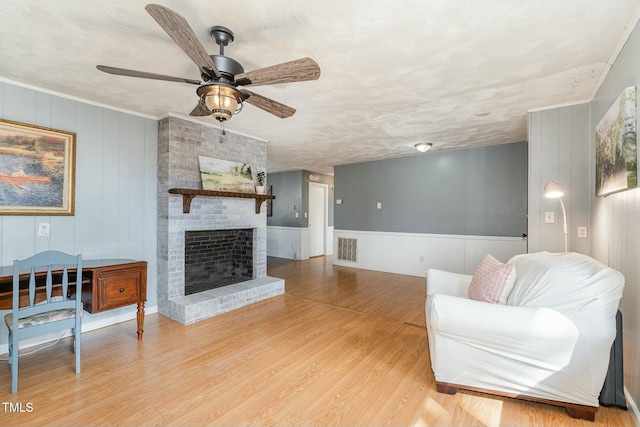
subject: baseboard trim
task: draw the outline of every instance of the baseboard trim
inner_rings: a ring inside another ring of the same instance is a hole
[[[624,394],[626,398],[627,402],[627,406],[630,410],[629,412],[636,427],[640,427],[640,412],[635,402],[632,398],[626,387],[624,387]]]

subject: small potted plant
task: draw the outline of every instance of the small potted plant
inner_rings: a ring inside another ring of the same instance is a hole
[[[264,171],[259,171],[256,175],[256,187],[255,185],[256,194],[266,194],[266,172]]]

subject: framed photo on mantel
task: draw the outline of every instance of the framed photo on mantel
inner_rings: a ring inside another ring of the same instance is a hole
[[[75,153],[76,137],[75,133],[0,119],[0,215],[74,215],[75,171]]]

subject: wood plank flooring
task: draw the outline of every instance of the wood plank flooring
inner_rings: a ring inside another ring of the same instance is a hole
[[[424,319],[425,279],[333,266],[330,256],[295,262],[269,262],[269,275],[286,279],[286,294],[185,327],[156,313],[146,317],[144,341],[137,342],[134,320],[83,334],[82,374],[74,375],[69,339],[20,360],[19,393],[10,394],[10,372],[0,368],[0,425],[164,426],[203,425],[238,426],[322,426],[326,425],[359,426],[634,426],[628,412],[613,408],[600,408],[593,423],[569,418],[562,408],[464,391],[452,396],[437,393],[430,365]],[[8,403],[21,403],[26,412],[10,412]]]

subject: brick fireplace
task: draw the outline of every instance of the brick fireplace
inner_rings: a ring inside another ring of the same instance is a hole
[[[182,196],[168,194],[169,188],[201,188],[198,155],[245,163],[258,168],[266,168],[266,142],[257,139],[228,132],[221,143],[219,127],[168,115],[160,120],[158,131],[158,300],[159,312],[184,324],[189,324],[268,298],[284,293],[284,280],[266,276],[266,211],[263,203],[260,214],[255,214],[255,201],[251,199],[197,196],[191,203],[190,214],[183,213]],[[232,229],[251,230],[251,247],[245,257],[250,257],[252,261],[251,271],[242,282],[216,287],[187,294],[185,259],[185,244],[188,234]]]

